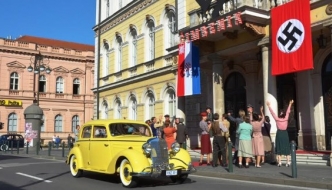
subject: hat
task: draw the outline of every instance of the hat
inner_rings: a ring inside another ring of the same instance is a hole
[[[171,117],[167,114],[165,115],[163,116],[165,117]]]
[[[249,105],[248,103],[247,108],[251,107],[252,108],[254,107],[250,104]]]
[[[203,116],[207,116],[207,113],[205,112],[203,112],[199,115]]]

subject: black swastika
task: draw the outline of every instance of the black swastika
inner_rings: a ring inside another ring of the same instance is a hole
[[[304,33],[301,30],[294,26],[291,32],[288,32],[289,29],[293,24],[290,22],[289,21],[286,27],[282,32],[286,37],[284,40],[283,38],[279,36],[278,39],[278,40],[284,47],[290,40],[291,42],[291,43],[289,47],[287,48],[289,52],[290,51],[291,51],[297,42],[299,40],[295,38],[294,35],[295,33],[299,35],[300,36]]]

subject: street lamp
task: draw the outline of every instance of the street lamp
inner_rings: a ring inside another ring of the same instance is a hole
[[[28,72],[34,72],[33,84],[34,99],[35,97],[34,102],[36,102],[38,106],[39,104],[39,83],[38,81],[37,93],[36,90],[36,74],[38,78],[39,81],[40,74],[41,72],[45,72],[48,74],[50,74],[52,70],[51,69],[48,64],[49,64],[49,59],[45,57],[39,52],[39,53],[35,55],[30,58],[31,63],[30,66],[27,67]]]

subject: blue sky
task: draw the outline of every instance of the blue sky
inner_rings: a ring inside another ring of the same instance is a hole
[[[92,29],[95,24],[95,16],[96,18],[95,9],[95,0],[0,0],[0,18],[1,22],[0,35],[1,39],[10,36],[15,39],[21,35],[26,35],[42,37],[67,41],[94,45],[94,33]]]

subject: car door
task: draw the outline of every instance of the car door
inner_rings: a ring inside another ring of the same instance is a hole
[[[75,142],[74,146],[78,147],[81,153],[83,162],[83,167],[87,169],[91,168],[90,165],[89,155],[90,145],[91,134],[92,126],[84,126],[80,129],[82,130],[80,134],[80,136],[77,142]]]
[[[91,163],[91,168],[95,170],[102,171],[106,171],[110,162],[111,158],[110,150],[110,141],[108,140],[109,136],[109,132],[108,132],[106,127],[102,125],[94,125],[93,128],[92,132],[93,134],[90,143],[90,151],[89,155]]]

